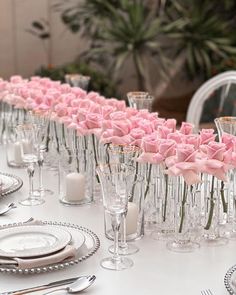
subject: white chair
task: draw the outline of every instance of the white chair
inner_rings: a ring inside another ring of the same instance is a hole
[[[222,87],[220,98],[219,115],[223,109],[224,103],[228,95],[230,88],[231,84],[236,84],[236,71],[228,71],[217,75],[207,81],[196,91],[191,100],[187,110],[186,121],[195,125],[195,131],[198,131],[202,113],[203,113],[203,109],[205,101],[209,98],[214,91]]]

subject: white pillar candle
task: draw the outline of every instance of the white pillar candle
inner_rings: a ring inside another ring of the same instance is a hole
[[[22,146],[20,142],[15,142],[13,146],[13,152],[14,162],[17,164],[21,164],[23,163],[22,154]]]
[[[138,219],[139,211],[137,204],[136,204],[132,202],[128,202],[128,210],[126,218],[126,235],[128,235],[133,234],[137,232]]]
[[[26,154],[30,154],[32,151],[32,144],[27,140],[22,140],[23,150],[24,153]]]
[[[81,200],[85,198],[85,177],[83,174],[74,172],[75,173],[71,173],[66,176],[66,192],[65,199],[68,201],[77,201]]]

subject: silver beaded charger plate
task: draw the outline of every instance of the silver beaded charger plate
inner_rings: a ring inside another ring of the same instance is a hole
[[[100,241],[97,235],[91,230],[81,226],[74,224],[67,223],[46,221],[42,221],[41,223],[43,227],[43,225],[47,225],[63,228],[69,232],[72,236],[72,245],[76,248],[77,252],[74,258],[68,259],[63,261],[63,262],[52,264],[45,266],[35,268],[23,269],[18,268],[14,266],[6,266],[0,265],[0,272],[11,274],[36,274],[54,271],[63,269],[77,264],[87,259],[96,253],[100,246]],[[77,248],[78,240],[77,242],[76,233],[78,237],[79,232],[79,236],[84,235],[84,241],[83,245]],[[22,226],[22,223],[15,223],[13,224],[5,225],[0,228],[9,228],[13,227]]]
[[[224,279],[224,283],[226,288],[229,293],[229,294],[234,295],[236,295],[236,265],[232,266],[226,273]]]
[[[23,181],[17,176],[10,174],[0,172],[0,197],[2,197],[17,191],[18,190],[22,187],[23,183]]]

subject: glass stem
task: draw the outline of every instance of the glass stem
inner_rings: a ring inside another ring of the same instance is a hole
[[[32,199],[33,193],[33,184],[34,168],[34,163],[30,163],[27,168],[27,172],[29,177],[29,198]]]
[[[119,214],[115,214],[113,215],[112,216],[112,228],[114,232],[114,250],[113,259],[117,261],[121,260],[120,259],[119,252],[119,242],[118,240],[119,236],[119,232],[121,220],[121,215]]]
[[[42,171],[44,159],[43,155],[43,151],[41,150],[39,150],[38,164],[39,168],[39,190],[40,192],[44,190],[43,185],[43,171]]]
[[[122,214],[122,229],[121,240],[120,247],[123,249],[127,248],[126,235],[126,217],[127,213],[123,213],[125,214]]]

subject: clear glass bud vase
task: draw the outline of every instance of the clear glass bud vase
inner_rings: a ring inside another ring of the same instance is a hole
[[[204,228],[202,244],[209,246],[217,246],[224,245],[228,242],[227,238],[221,236],[220,231],[222,225],[222,221],[225,217],[224,216],[226,212],[223,211],[228,210],[224,207],[227,205],[227,195],[224,193],[226,192],[224,188],[225,184],[220,180],[218,180],[215,176],[207,174],[203,174],[203,183],[204,205],[204,211],[203,228]]]
[[[182,176],[179,176],[174,178],[175,185],[173,186],[175,189],[174,195],[175,199],[175,209],[174,216],[175,228],[175,232],[173,240],[167,242],[167,248],[172,251],[179,252],[191,252],[200,247],[200,246],[196,241],[195,229],[197,225],[195,220],[200,219],[200,210],[198,210],[198,203],[196,199],[194,186],[187,185]]]
[[[154,180],[153,185],[155,189],[153,193],[156,197],[157,217],[157,223],[153,232],[152,233],[152,238],[159,240],[168,240],[173,238],[174,232],[174,208],[175,202],[174,195],[175,191],[174,184],[174,178],[164,173],[164,167],[158,165],[158,173]]]

